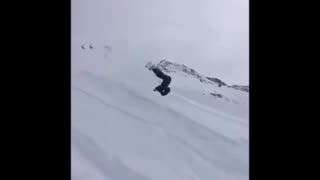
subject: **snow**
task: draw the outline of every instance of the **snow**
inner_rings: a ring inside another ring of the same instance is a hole
[[[123,12],[112,11],[112,6],[121,6],[121,1],[115,1],[109,6],[103,6],[106,1],[81,1],[81,9],[73,0],[72,13],[83,16],[72,19],[72,29],[78,30],[72,32],[72,47],[71,120],[72,180],[249,180],[249,93],[224,86],[220,87],[216,84],[201,83],[198,79],[181,72],[170,73],[172,80],[170,85],[171,91],[166,97],[152,90],[162,82],[150,71],[145,66],[148,61],[158,62],[162,59],[156,60],[149,58],[157,55],[150,55],[142,48],[131,41],[130,36],[134,35],[144,37],[143,32],[136,34],[131,28],[121,30],[130,33],[126,36],[121,37],[105,33],[105,29],[114,29],[121,22],[108,19],[109,16],[100,16],[99,13],[110,13],[117,17]],[[148,60],[132,59],[134,53],[129,48],[136,47]],[[214,97],[210,93],[221,94],[223,98]],[[105,20],[109,22],[110,26],[104,25]],[[87,48],[92,43],[93,49]],[[85,49],[81,49],[81,45],[85,45]],[[121,53],[125,50],[129,51],[125,54]],[[158,4],[162,4],[159,0]]]
[[[230,88],[222,87],[212,84],[205,84],[193,78],[172,72],[171,93],[164,97],[152,89],[161,82],[152,72],[145,68],[143,63],[132,64],[121,61],[117,61],[110,56],[109,59],[105,59],[103,48],[96,48],[90,51],[83,51],[78,48],[72,64],[72,180],[101,180],[213,180],[247,180],[249,168],[248,156],[249,152],[248,130],[248,93]],[[230,100],[213,97],[210,92],[220,93]]]

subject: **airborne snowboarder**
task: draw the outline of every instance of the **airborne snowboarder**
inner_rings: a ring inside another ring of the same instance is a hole
[[[156,76],[163,80],[163,82],[158,86],[154,89],[154,91],[158,91],[163,96],[167,95],[171,90],[170,87],[168,87],[171,81],[171,77],[165,74],[157,67],[153,65],[151,65],[148,69],[153,71]]]

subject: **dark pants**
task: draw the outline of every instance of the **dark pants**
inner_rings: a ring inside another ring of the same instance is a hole
[[[167,88],[168,88],[169,85],[171,81],[171,77],[167,76],[166,75],[163,79],[163,81],[157,88],[156,86],[156,90],[161,91],[162,91]]]
[[[162,77],[163,81],[160,85],[155,88],[155,90],[160,92],[162,96],[167,95],[170,91],[171,89],[168,87],[171,81],[171,77],[167,76],[166,75],[163,79]]]
[[[165,76],[163,79],[163,81],[160,86],[164,88],[167,88],[171,82],[171,77],[169,76]]]

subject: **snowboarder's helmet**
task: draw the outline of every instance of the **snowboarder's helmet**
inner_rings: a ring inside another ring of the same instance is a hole
[[[149,62],[148,62],[145,67],[150,70],[154,69],[155,67],[155,65],[153,63]]]

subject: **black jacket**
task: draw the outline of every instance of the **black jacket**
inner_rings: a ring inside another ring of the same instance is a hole
[[[164,74],[160,69],[156,68],[155,68],[153,69],[152,69],[156,76],[162,79],[165,79],[167,75]]]
[[[164,87],[168,87],[168,85],[169,85],[171,81],[171,77],[165,74],[158,68],[153,68],[155,69],[152,69],[156,76],[162,79],[163,79],[163,81],[161,85],[160,86],[164,88]]]

